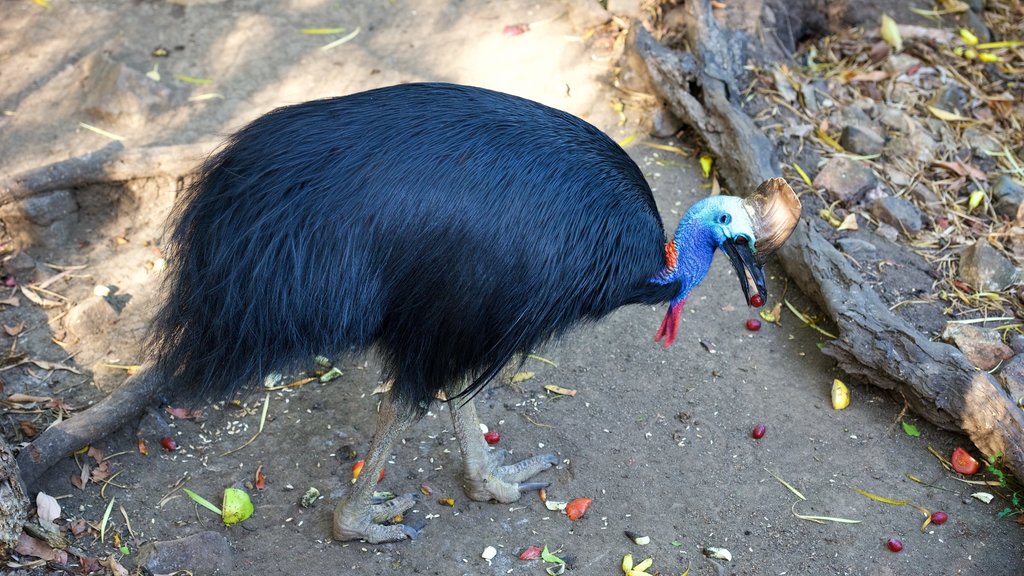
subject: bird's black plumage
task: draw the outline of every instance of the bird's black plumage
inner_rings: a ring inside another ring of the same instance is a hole
[[[239,131],[202,166],[194,183],[178,201],[168,251],[171,267],[166,304],[157,313],[150,337],[158,367],[184,391],[222,394],[318,354],[334,356],[376,347],[393,382],[396,399],[412,410],[423,410],[439,390],[454,395],[468,382],[481,387],[513,358],[582,321],[597,319],[625,304],[664,302],[679,292],[679,284],[657,285],[648,281],[665,266],[664,231],[650,190],[637,166],[618,145],[594,127],[573,116],[521,98],[482,89],[442,84],[408,84],[276,109]]]

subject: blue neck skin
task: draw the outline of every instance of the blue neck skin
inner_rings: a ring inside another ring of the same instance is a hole
[[[666,284],[677,281],[682,284],[679,292],[672,302],[677,303],[683,301],[691,290],[699,284],[705,277],[710,267],[716,247],[711,231],[704,222],[687,214],[678,226],[673,241],[677,254],[677,259],[675,269],[666,268],[653,278],[652,282],[659,284]]]

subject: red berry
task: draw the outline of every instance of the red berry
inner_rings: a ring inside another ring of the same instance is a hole
[[[940,525],[944,524],[948,519],[948,514],[942,511],[937,511],[931,514],[931,520],[933,524]]]
[[[755,294],[750,297],[750,305],[756,307],[762,307],[764,304],[764,300],[760,294]]]
[[[167,451],[172,452],[177,450],[178,448],[177,442],[171,437],[163,437],[160,441],[161,446]]]
[[[899,552],[903,549],[903,545],[902,541],[896,538],[890,538],[886,544],[889,550],[895,553]]]
[[[752,331],[756,331],[760,330],[761,326],[761,321],[755,318],[751,318],[746,321],[746,326],[747,330]]]
[[[758,423],[754,428],[752,432],[752,437],[755,439],[761,439],[765,434],[766,430],[766,426],[762,423]]]
[[[489,431],[484,434],[484,438],[487,443],[491,445],[497,444],[500,440],[500,434],[495,431]]]

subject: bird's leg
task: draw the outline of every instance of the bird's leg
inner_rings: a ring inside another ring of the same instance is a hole
[[[383,525],[383,523],[412,507],[418,500],[418,494],[405,494],[380,504],[373,504],[373,494],[380,474],[395,442],[407,428],[417,420],[416,416],[398,408],[390,398],[382,402],[375,431],[363,469],[349,492],[338,504],[334,513],[333,536],[338,541],[363,539],[374,544],[415,538],[419,531],[404,524]]]
[[[471,499],[478,501],[494,500],[504,503],[518,501],[522,492],[546,487],[548,483],[525,483],[532,476],[557,464],[558,458],[553,454],[542,454],[511,465],[501,465],[505,455],[504,451],[490,451],[483,437],[473,401],[456,400],[450,403],[455,431],[464,459],[464,490]]]

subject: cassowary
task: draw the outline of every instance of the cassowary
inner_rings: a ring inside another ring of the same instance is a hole
[[[421,82],[279,108],[245,126],[202,166],[195,180],[176,204],[169,246],[168,298],[155,317],[150,337],[156,369],[192,398],[222,395],[313,357],[375,350],[392,387],[383,402],[363,473],[334,512],[334,538],[387,542],[416,536],[413,527],[383,523],[415,503],[411,494],[378,505],[372,499],[375,482],[396,440],[443,392],[449,400],[465,466],[464,489],[473,500],[516,501],[522,491],[544,486],[527,480],[558,462],[552,453],[505,466],[486,448],[471,397],[515,358],[580,323],[598,319],[626,304],[671,303],[657,336],[667,347],[676,336],[680,311],[689,292],[705,277],[717,247],[729,254],[747,300],[766,297],[763,260],[788,237],[800,212],[799,200],[783,179],[768,180],[751,198],[709,197],[690,208],[667,244],[652,193],[639,168],[618,145],[593,126],[569,114],[517,97],[473,87]]]

